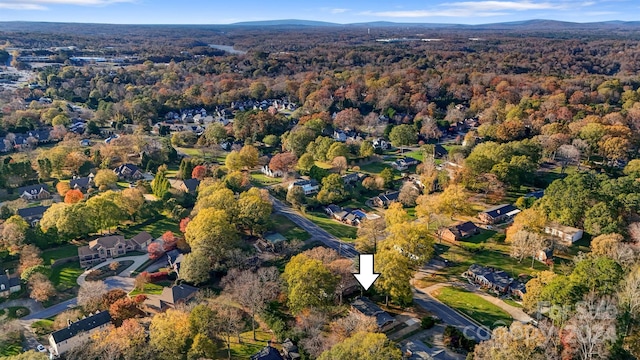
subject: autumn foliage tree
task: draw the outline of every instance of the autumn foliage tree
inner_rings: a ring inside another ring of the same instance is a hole
[[[147,250],[150,259],[156,259],[163,255],[164,251],[163,246],[156,242],[152,242],[154,243],[149,244],[147,248]]]
[[[199,180],[203,180],[205,177],[207,173],[207,169],[205,166],[201,165],[198,165],[194,167],[191,174],[192,178],[198,179]]]
[[[109,313],[111,316],[113,322],[116,326],[120,326],[124,320],[126,320],[135,317],[141,313],[135,300],[127,297],[118,300],[112,304],[109,308]]]
[[[280,171],[286,174],[287,173],[294,169],[298,161],[297,158],[293,152],[286,152],[284,153],[280,153],[273,156],[270,161],[269,164],[270,169]]]
[[[74,204],[84,199],[84,195],[83,194],[80,190],[76,189],[72,189],[72,190],[67,191],[64,197],[64,202],[68,204]]]

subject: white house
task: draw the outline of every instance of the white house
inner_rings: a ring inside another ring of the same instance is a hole
[[[282,171],[278,170],[274,170],[269,167],[269,165],[265,165],[261,168],[261,172],[267,176],[270,177],[282,177],[283,175]]]
[[[544,232],[546,233],[559,238],[564,242],[569,245],[579,240],[583,237],[583,230],[576,228],[555,223],[552,223],[545,226]]]
[[[110,324],[111,317],[108,311],[103,311],[79,320],[75,322],[70,322],[68,326],[54,332],[49,335],[49,340],[50,350],[53,355],[59,356],[88,340],[92,334],[105,328]]]
[[[304,191],[305,195],[310,195],[310,194],[318,192],[319,188],[319,186],[318,182],[312,179],[310,180],[297,180],[291,183],[288,188],[289,189],[293,188],[294,186],[298,186],[302,187],[303,191]]]

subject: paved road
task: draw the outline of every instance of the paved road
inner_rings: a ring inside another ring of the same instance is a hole
[[[488,330],[475,324],[449,307],[439,302],[429,295],[421,291],[414,288],[414,301],[421,307],[431,312],[441,319],[443,322],[456,327],[464,333],[468,337],[478,341],[486,340],[490,338],[491,334]]]
[[[30,313],[33,313],[41,311],[44,309],[42,305],[36,301],[32,299],[28,298],[28,299],[21,298],[19,299],[10,300],[0,303],[0,309],[5,309],[9,307],[15,307],[19,306],[21,307],[25,307],[29,309]]]
[[[77,282],[79,286],[83,284],[88,273],[95,269],[97,269],[115,262],[133,261],[133,264],[126,269],[122,271],[118,277],[129,277],[133,271],[134,271],[149,259],[148,254],[142,255],[121,257],[110,259],[95,266],[86,270],[85,272],[78,277]]]
[[[342,255],[349,258],[356,258],[359,254],[352,244],[343,242],[318,226],[314,223],[293,209],[272,196],[271,198],[275,212],[279,213],[285,216],[290,220],[308,232],[312,237],[312,238],[322,242],[327,246],[337,251]]]

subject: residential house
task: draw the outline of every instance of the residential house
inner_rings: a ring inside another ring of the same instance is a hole
[[[440,144],[435,144],[434,147],[434,158],[439,159],[441,159],[448,155],[448,150],[445,148]]]
[[[84,193],[90,188],[94,185],[93,178],[94,180],[94,174],[89,174],[89,176],[85,177],[75,177],[75,176],[70,180],[70,184],[69,184],[71,189],[76,189],[81,191]]]
[[[131,240],[128,240],[129,245],[132,246],[133,250],[137,250],[146,251],[147,248],[151,243],[154,239],[148,232],[144,231],[138,234],[130,239]]]
[[[376,323],[380,331],[385,331],[389,329],[394,326],[396,321],[395,318],[382,309],[376,304],[366,297],[357,297],[351,304],[351,310],[362,315],[374,317],[376,319]]]
[[[68,326],[54,332],[49,335],[50,352],[55,356],[59,356],[89,340],[91,335],[106,328],[111,323],[111,317],[108,311],[103,311],[74,322],[70,322]]]
[[[42,218],[44,213],[50,206],[34,206],[36,207],[25,208],[17,210],[17,214],[33,227],[37,225]]]
[[[298,347],[294,344],[292,340],[288,338],[286,338],[282,343],[282,353],[283,357],[287,360],[297,360],[301,358],[301,356]]]
[[[343,220],[346,224],[354,226],[359,226],[362,220],[367,218],[367,214],[363,211],[358,209],[354,210],[352,210]]]
[[[331,204],[324,208],[326,214],[331,217],[335,216],[333,215],[335,214],[341,211],[342,211],[341,207],[337,205],[333,204]]]
[[[486,210],[478,215],[479,219],[485,224],[494,224],[502,222],[511,217],[515,216],[515,215],[521,211],[512,204],[503,204],[491,208]]]
[[[351,174],[346,174],[341,176],[342,180],[343,180],[344,184],[351,184],[351,185],[361,181],[363,178],[367,176],[366,174],[356,173],[349,173]]]
[[[464,274],[480,285],[487,288],[494,290],[501,294],[512,294],[518,296],[520,296],[526,292],[526,287],[520,282],[510,277],[509,274],[504,271],[482,266],[474,263]]]
[[[267,346],[262,349],[257,353],[251,356],[249,360],[286,360],[282,356],[278,351],[278,350],[271,346],[271,342],[269,341]]]
[[[289,189],[293,188],[294,186],[298,186],[302,187],[303,191],[304,191],[305,195],[309,195],[318,192],[319,188],[319,185],[317,181],[312,179],[310,180],[306,180],[300,179],[291,183],[288,188]]]
[[[391,143],[381,138],[377,138],[372,141],[372,144],[375,150],[376,149],[386,150],[391,148]]]
[[[333,218],[341,222],[348,216],[350,212],[346,210],[343,210],[333,213]]]
[[[335,130],[333,134],[333,139],[340,142],[346,142],[347,138],[347,134],[344,132],[340,130]]]
[[[441,234],[442,239],[453,242],[461,240],[472,236],[479,233],[479,229],[471,220],[466,222],[461,222],[453,225],[443,230]]]
[[[128,164],[123,164],[114,169],[114,171],[120,179],[129,180],[138,180],[143,178],[143,174],[141,170],[137,166],[133,164],[127,163]]]
[[[546,233],[561,239],[562,242],[566,245],[570,245],[579,240],[583,237],[583,230],[576,228],[555,223],[551,223],[544,227],[545,234]]]
[[[168,309],[174,309],[179,304],[184,304],[196,295],[199,289],[189,285],[181,284],[171,287],[164,287],[162,293],[159,295],[148,295],[148,298],[143,303],[145,306],[147,312],[152,313],[156,313],[165,311]]]
[[[184,255],[177,250],[178,249],[175,249],[171,250],[166,253],[169,267],[173,269],[173,271],[175,271],[179,279],[179,273],[181,264],[184,259]]]
[[[269,165],[265,165],[261,168],[261,172],[267,176],[270,177],[274,178],[277,177],[281,177],[283,176],[283,172],[279,170],[274,170],[269,167]]]
[[[271,232],[263,235],[263,237],[258,240],[258,244],[264,249],[274,252],[281,250],[283,245],[287,240],[287,238],[281,234],[277,232]]]
[[[391,163],[391,166],[395,169],[399,171],[404,171],[408,169],[410,167],[418,164],[419,162],[418,160],[410,157],[406,157],[402,159],[399,159]]]
[[[197,189],[200,183],[200,180],[193,178],[189,179],[187,179],[182,181],[182,183],[179,188],[181,190],[187,193],[192,194],[196,194]]]
[[[38,184],[36,185],[26,186],[18,188],[17,191],[20,197],[28,201],[50,199],[51,195],[49,188],[47,184]]]
[[[19,276],[10,276],[8,270],[5,270],[5,274],[0,275],[0,298],[7,298],[10,294],[21,291],[21,282]]]
[[[386,208],[387,207],[392,203],[398,201],[398,199],[400,192],[398,191],[391,191],[379,195],[371,199],[372,202],[374,206]]]
[[[546,264],[550,265],[553,261],[553,249],[554,248],[551,247],[536,251],[535,259]]]
[[[125,240],[124,236],[119,235],[115,235],[103,237],[90,241],[88,245],[77,248],[81,267],[88,267],[94,264],[102,262],[108,259],[125,255],[128,252],[136,250],[146,251],[146,249],[153,239],[151,235],[145,232],[142,232],[131,239]]]

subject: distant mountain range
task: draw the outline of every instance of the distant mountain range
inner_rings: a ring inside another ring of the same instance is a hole
[[[475,30],[515,30],[530,31],[543,30],[548,31],[571,30],[640,29],[640,21],[614,21],[583,23],[568,22],[553,20],[538,19],[522,21],[472,25],[458,24],[428,23],[400,23],[383,21],[343,24],[327,22],[295,19],[286,19],[282,20],[275,20],[244,22],[229,24],[201,24],[139,25],[135,24],[123,25],[76,23],[30,22],[15,21],[7,22],[0,22],[0,31],[28,31],[59,33],[72,31],[74,29],[89,27],[88,31],[92,33],[112,30],[138,28],[136,29],[169,27],[173,28],[212,29],[252,27],[294,28],[298,27],[348,28],[358,27],[377,28],[407,28]]]

